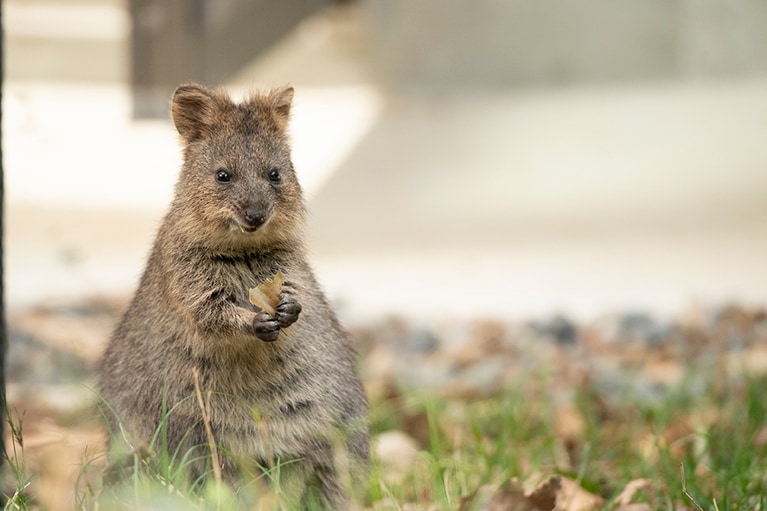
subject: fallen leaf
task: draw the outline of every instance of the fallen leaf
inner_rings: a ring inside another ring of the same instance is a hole
[[[568,440],[576,440],[582,438],[586,429],[586,422],[582,414],[573,403],[567,403],[556,408],[554,427],[558,437]]]
[[[551,476],[547,478],[540,473],[532,473],[523,484],[528,500],[537,509],[549,511],[553,509],[560,511],[591,511],[599,508],[604,504],[604,500],[599,496],[589,492],[583,488],[574,480],[561,476]]]
[[[471,494],[461,498],[458,511],[476,510],[481,511],[551,511],[555,508],[557,483],[542,485],[541,490],[538,494],[528,496],[517,479],[512,479],[503,484],[499,489],[488,485],[481,486]],[[556,481],[556,477],[551,479]]]
[[[630,504],[633,499],[636,492],[651,485],[651,479],[634,479],[628,483],[616,498],[614,502],[616,506],[626,506]]]
[[[480,511],[543,511],[534,506],[527,498],[521,488],[512,485],[507,483],[501,488],[494,492],[490,499],[479,508]],[[463,509],[472,509],[468,506]]]
[[[561,478],[557,476],[554,476],[545,481],[544,483],[537,486],[528,496],[528,500],[533,504],[536,509],[542,510],[551,510],[555,509],[557,502],[557,496],[561,489]]]
[[[501,490],[495,493],[487,503],[482,507],[480,511],[544,511],[532,504],[523,494],[521,490],[515,489],[509,489],[507,490]]]
[[[561,477],[561,488],[557,500],[557,511],[591,511],[599,508],[604,504],[604,500],[599,496],[589,492],[583,488],[575,481],[565,477]]]
[[[272,316],[276,316],[276,309],[280,301],[283,282],[283,278],[281,271],[277,271],[274,277],[263,282],[254,288],[249,289],[249,299],[250,303],[258,307]]]

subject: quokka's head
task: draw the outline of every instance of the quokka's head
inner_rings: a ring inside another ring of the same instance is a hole
[[[214,247],[236,249],[293,243],[300,238],[304,209],[301,190],[291,161],[288,137],[286,131],[294,90],[288,86],[262,93],[255,93],[239,104],[232,101],[225,93],[195,84],[181,85],[173,95],[171,112],[173,121],[184,146],[184,161],[175,192],[174,206],[180,228],[197,243]]]

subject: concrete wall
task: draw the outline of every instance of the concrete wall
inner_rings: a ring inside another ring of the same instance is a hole
[[[618,81],[767,73],[767,2],[755,0],[517,0],[367,0],[374,37],[374,53],[380,65],[381,78],[392,85],[447,88],[528,86],[600,81]]]

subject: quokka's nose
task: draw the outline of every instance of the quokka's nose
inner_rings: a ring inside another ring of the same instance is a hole
[[[255,229],[259,227],[264,224],[266,219],[264,213],[258,210],[254,209],[247,209],[244,214],[244,219],[247,224],[248,228]]]

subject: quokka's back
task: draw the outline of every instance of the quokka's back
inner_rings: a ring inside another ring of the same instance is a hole
[[[239,105],[221,92],[193,84],[178,87],[172,99],[172,117],[183,143],[183,162],[172,203],[160,227],[134,299],[115,331],[102,358],[99,387],[104,401],[102,412],[108,417],[115,451],[152,452],[160,448],[152,441],[163,419],[163,410],[170,410],[165,427],[168,453],[207,454],[209,439],[195,393],[195,371],[208,408],[208,421],[226,479],[235,481],[242,475],[281,463],[281,488],[295,501],[317,498],[329,509],[345,509],[349,496],[335,462],[347,458],[353,477],[362,478],[368,461],[367,403],[355,366],[355,352],[312,273],[303,243],[304,202],[291,161],[286,129],[294,90],[288,87],[253,95]],[[247,291],[280,271],[286,280],[273,316],[250,304]],[[210,456],[201,457],[208,461],[191,465],[189,476],[193,481],[210,469]]]

